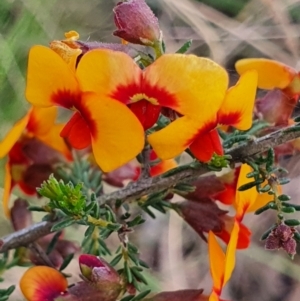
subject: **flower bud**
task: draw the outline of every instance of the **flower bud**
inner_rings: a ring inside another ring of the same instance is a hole
[[[99,257],[92,255],[86,254],[84,254],[79,257],[79,262],[81,271],[83,276],[90,281],[97,284],[108,283],[114,283],[119,284],[120,282],[120,277],[119,275],[114,268],[109,265],[105,260]]]
[[[149,46],[153,46],[157,42],[161,40],[161,32],[159,27],[158,20],[152,11],[149,7],[144,0],[129,0],[124,2],[119,2],[114,9],[114,19],[115,23],[118,28],[113,34],[131,43],[144,45]]]
[[[11,222],[15,231],[17,231],[25,228],[29,226],[33,223],[32,214],[27,208],[29,205],[27,201],[19,198],[17,199],[16,199],[13,206],[11,210]]]
[[[122,288],[121,283],[121,279],[119,275],[114,268],[109,265],[105,260],[99,257],[92,255],[84,254],[79,257],[79,261],[80,267],[82,274],[88,281],[84,282],[86,284],[81,284],[81,286],[92,286],[97,292],[97,296],[99,300],[105,301],[116,300],[120,293]],[[71,293],[75,294],[74,291]]]

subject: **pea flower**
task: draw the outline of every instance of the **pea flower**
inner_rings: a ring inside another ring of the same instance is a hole
[[[84,55],[79,64],[77,70],[86,75],[81,78],[81,84],[86,90],[95,92],[102,97],[109,97],[129,106],[141,122],[145,130],[153,126],[157,120],[162,108],[168,108],[174,110],[181,116],[162,130],[150,135],[148,139],[158,157],[163,160],[172,159],[183,151],[200,135],[208,132],[216,126],[216,118],[225,96],[228,83],[228,74],[222,67],[210,60],[192,55],[172,54],[164,54],[142,71],[131,58],[123,53],[94,50]],[[229,99],[223,107],[222,113],[223,119],[228,115],[227,104],[232,107],[234,102],[234,112],[239,112],[239,105],[237,108],[234,93],[230,93]],[[248,91],[245,84],[241,85],[246,89],[242,89],[246,96],[242,94],[245,104],[249,103],[247,95],[251,92],[249,97],[253,95],[251,88],[255,85],[255,79],[249,83],[249,74],[243,77],[250,86]],[[249,117],[247,117],[243,124],[248,122]],[[117,66],[124,66],[120,70]],[[240,114],[236,114],[238,118],[239,121]],[[237,103],[244,103],[243,100]],[[249,106],[251,107],[251,100]]]
[[[72,69],[61,56],[49,48],[42,46],[35,46],[31,48],[29,55],[26,97],[29,102],[37,106],[43,107],[60,106],[74,111],[73,115],[61,132],[61,136],[65,137],[74,148],[83,149],[91,144],[96,161],[103,171],[110,171],[126,163],[135,157],[142,150],[144,143],[144,135],[142,127],[133,113],[123,104],[113,99],[108,95],[98,95],[86,85],[86,79],[102,73],[101,69],[109,68],[111,64],[110,56],[114,54],[122,56],[126,54],[107,50],[95,50],[88,52],[82,57],[77,66],[76,70]],[[99,53],[102,57],[101,68],[97,63],[97,69],[91,68],[91,64],[96,63],[93,57],[94,53]],[[107,78],[105,85],[110,86],[114,80],[113,78]],[[128,135],[134,132],[134,139],[128,140]]]
[[[237,84],[226,91],[220,88],[221,82],[219,87],[214,86],[215,80],[207,75],[203,74],[203,78],[199,78],[198,89],[202,91],[198,101],[202,103],[195,110],[196,115],[191,120],[185,117],[178,119],[178,125],[175,127],[175,122],[163,129],[150,135],[148,139],[150,143],[160,158],[164,160],[169,159],[178,155],[188,147],[198,160],[205,162],[209,161],[214,153],[222,155],[223,151],[218,133],[216,128],[219,124],[226,125],[230,125],[240,130],[246,130],[250,128],[252,124],[252,116],[257,84],[257,75],[253,69],[242,75]],[[215,112],[213,107],[207,109],[203,103],[211,106],[217,102],[218,107]],[[222,77],[222,87],[227,86],[227,79]],[[216,91],[212,92],[213,89],[218,91],[218,98],[213,98]]]
[[[247,174],[254,170],[247,164],[242,164],[241,166],[233,170],[219,178],[223,182],[225,186],[225,190],[218,193],[214,196],[215,199],[227,205],[233,205],[236,210],[238,214],[238,217],[241,221],[246,213],[253,212],[260,208],[264,206],[268,203],[273,200],[273,196],[266,193],[258,193],[255,186],[252,188],[245,191],[239,191],[238,188],[243,185],[249,182],[249,178],[247,178]],[[279,187],[279,191],[281,191],[281,187]],[[267,183],[261,184],[263,185]]]
[[[32,195],[36,194],[36,187],[53,172],[51,165],[56,161],[64,159],[59,154],[63,154],[66,159],[71,159],[71,155],[69,150],[63,139],[58,135],[64,125],[60,124],[54,124],[57,112],[55,108],[48,109],[33,107],[28,112],[22,119],[17,122],[0,143],[0,158],[7,156],[9,157],[5,166],[5,177],[4,184],[3,205],[4,211],[7,217],[9,217],[9,210],[8,205],[12,189],[17,185],[21,188],[24,193],[28,195]],[[33,151],[32,147],[33,143],[35,146]]]
[[[256,105],[258,113],[267,121],[276,125],[287,125],[290,117],[297,103],[300,92],[300,75],[295,69],[282,63],[273,60],[261,58],[254,58],[250,59],[243,59],[238,61],[235,66],[237,71],[240,75],[243,74],[249,70],[256,70],[258,73],[258,87],[262,89],[271,90],[262,98],[257,101]]]
[[[158,20],[144,0],[129,0],[117,3],[113,10],[114,14],[114,19],[115,23],[118,28],[113,34],[131,43],[144,45],[151,46],[161,40],[162,34],[159,27]]]

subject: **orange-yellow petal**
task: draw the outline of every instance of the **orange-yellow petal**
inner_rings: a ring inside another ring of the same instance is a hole
[[[209,231],[208,238],[209,261],[210,263],[210,270],[213,281],[213,287],[215,291],[219,294],[220,294],[221,290],[222,290],[224,277],[225,263],[225,255],[214,234],[212,231]]]
[[[115,100],[102,96],[97,95],[93,93],[85,93],[83,96],[83,100],[80,108],[78,108],[90,129],[92,142],[92,147],[95,159],[101,169],[105,172],[111,171],[119,167],[133,159],[142,149],[144,145],[144,132],[142,127],[136,116],[133,114],[127,106]]]
[[[43,135],[40,135],[36,137],[45,144],[64,155],[67,159],[71,160],[72,156],[70,150],[67,146],[64,140],[60,135],[61,132],[64,127],[64,124],[56,124],[52,126],[52,127],[48,132]]]
[[[27,114],[14,125],[3,140],[0,143],[0,158],[2,158],[7,155],[14,145],[18,140],[21,136],[25,129],[28,123],[29,118],[31,110],[29,110]]]
[[[258,73],[258,87],[264,89],[272,89],[276,88],[283,89],[287,87],[291,82],[296,75],[296,71],[292,68],[286,65],[281,63],[274,60],[267,59],[261,58],[254,58],[252,59],[243,59],[238,61],[235,65],[236,70],[240,75],[244,73],[249,70],[255,69]]]
[[[218,113],[218,123],[225,125],[230,125],[235,127],[240,130],[246,130],[250,128],[252,124],[252,117],[254,106],[257,84],[257,70],[251,70],[242,74],[237,84],[229,89],[222,104],[221,108]]]
[[[220,138],[216,129],[213,130],[209,132],[205,133],[204,133],[198,136],[197,137],[190,146],[190,149],[195,156],[198,160],[203,162],[207,162],[211,160],[213,154],[215,153],[218,155],[223,155],[223,149],[221,143]]]
[[[214,118],[224,98],[228,84],[228,75],[224,68],[209,59],[193,55],[173,54],[167,54],[162,56],[152,64],[145,69],[144,79],[146,83],[146,94],[151,94],[151,87],[155,87],[158,92],[155,97],[160,105],[173,109],[181,114],[202,120],[204,115],[208,121]],[[169,96],[162,94],[161,98],[159,91],[163,91]]]
[[[247,211],[254,203],[258,197],[258,193],[255,186],[251,188],[244,191],[236,191],[236,195],[234,205],[235,209],[236,207],[237,214],[237,218],[238,220],[242,220],[244,215]],[[251,182],[251,179],[247,178],[246,175],[254,170],[247,164],[242,164],[240,171],[238,180],[237,185],[237,189],[241,186],[249,182]]]
[[[55,122],[57,114],[57,108],[55,107],[44,108],[40,107],[32,107],[32,108],[29,120],[27,127],[27,131],[35,136],[38,136],[46,134],[51,128]]]
[[[66,279],[61,273],[54,269],[46,266],[35,266],[30,268],[25,272],[20,281],[20,288],[23,294],[28,301],[36,301],[47,300],[51,301],[58,297],[62,295],[67,288],[68,284]]]
[[[171,159],[181,154],[194,140],[200,132],[205,130],[204,128],[200,128],[205,126],[205,123],[202,123],[194,119],[184,116],[174,121],[163,129],[152,134],[148,135],[148,140],[151,145],[159,158],[163,160]]]
[[[11,170],[9,162],[7,162],[5,166],[4,186],[3,194],[3,198],[2,202],[4,213],[7,218],[11,217],[10,216],[9,202],[12,188],[12,181]]]
[[[157,176],[166,172],[172,169],[177,167],[178,166],[175,160],[174,159],[170,159],[168,160],[164,160],[155,165],[151,167],[150,171],[150,175],[153,176]]]
[[[101,95],[112,97],[124,103],[129,103],[132,95],[139,92],[142,73],[140,69],[131,57],[124,53],[105,49],[98,49],[87,52],[81,59],[76,71],[77,76],[79,79],[83,91],[92,91]],[[119,97],[114,97],[113,95],[118,93],[118,89],[122,89],[126,87],[126,93],[125,93]]]
[[[239,222],[235,221],[232,232],[231,232],[229,244],[228,244],[225,257],[225,263],[224,278],[222,286],[224,287],[230,278],[234,269],[235,265],[235,253],[236,251],[239,234]]]
[[[72,108],[74,104],[80,100],[80,94],[79,85],[75,76],[75,73],[59,55],[49,48],[38,45],[32,47],[29,53],[27,76],[26,95],[27,100],[33,105],[46,107],[56,105],[68,108]]]

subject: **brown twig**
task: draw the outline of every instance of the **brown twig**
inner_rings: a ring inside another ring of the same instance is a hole
[[[100,196],[97,200],[102,203],[106,203],[114,201],[118,199],[122,200],[123,202],[130,201],[140,198],[148,194],[158,192],[172,187],[178,183],[190,181],[202,175],[211,171],[208,165],[203,164],[196,168],[191,167],[174,174],[168,177],[159,176],[157,177],[143,179],[133,183],[122,189],[112,193]],[[268,149],[295,139],[300,137],[300,130],[296,124],[279,130],[259,138],[248,141],[230,149],[225,153],[232,156],[232,162],[235,163],[244,162],[245,159],[268,150]],[[54,222],[42,222],[21,230],[0,239],[0,253],[16,248],[20,246],[25,246],[50,233]]]
[[[43,221],[38,223],[31,226],[15,232],[4,237],[0,239],[0,253],[6,252],[7,251],[11,249],[14,249],[21,246],[25,246],[50,233],[51,229],[54,224],[54,222]]]

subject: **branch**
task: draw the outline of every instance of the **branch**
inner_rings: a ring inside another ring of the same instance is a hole
[[[168,177],[161,176],[150,178],[144,178],[134,183],[130,183],[127,187],[112,193],[100,196],[97,200],[102,203],[106,203],[114,201],[118,199],[122,200],[123,202],[130,201],[140,198],[148,194],[157,192],[171,188],[179,182],[185,182],[190,181],[198,177],[212,171],[206,163],[196,168],[188,167],[184,170],[180,170],[176,173]],[[268,149],[295,139],[300,137],[300,130],[299,125],[293,125],[264,136],[241,144],[226,151],[232,158],[232,163],[237,163],[244,162],[245,159],[268,150]],[[1,239],[0,240],[0,253],[22,246],[25,246],[50,233],[54,222],[41,222],[34,225],[9,235]]]
[[[126,187],[112,193],[103,195],[98,198],[100,203],[105,203],[117,200],[118,199],[124,201],[122,202],[131,201],[140,198],[145,195],[161,191],[172,187],[179,182],[188,182],[206,173],[211,172],[211,170],[207,164],[203,164],[197,168],[188,168],[168,177],[161,176],[145,179],[144,180],[131,183]],[[300,127],[294,124],[293,126],[287,127],[271,133],[262,137],[256,139],[250,140],[228,150],[226,154],[231,155],[232,159],[231,162],[236,163],[244,162],[245,159],[268,150],[268,149],[295,139],[300,137]]]
[[[13,233],[6,236],[0,240],[0,253],[3,253],[11,249],[17,248],[21,246],[25,246],[50,233],[51,233],[51,229],[55,223],[53,222],[43,221],[45,222],[40,222],[31,226]]]

